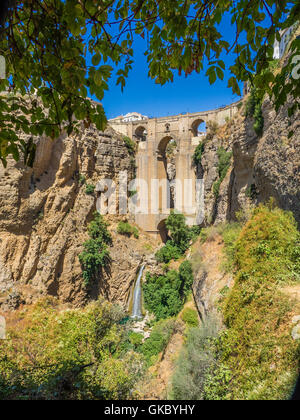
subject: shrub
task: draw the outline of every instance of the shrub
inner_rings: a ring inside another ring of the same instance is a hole
[[[262,111],[262,103],[260,102],[256,104],[254,114],[253,116],[255,121],[253,126],[254,130],[259,137],[261,137],[263,133],[264,125],[264,119]]]
[[[232,152],[226,152],[226,150],[222,147],[220,147],[217,152],[218,158],[218,171],[219,179],[214,183],[213,188],[213,192],[216,198],[217,196],[218,198],[219,194],[220,186],[226,175],[230,166],[231,162]]]
[[[168,271],[165,275],[158,276],[147,273],[146,277],[146,281],[143,286],[145,305],[147,309],[155,314],[157,320],[174,316],[178,314],[182,308],[191,289],[193,278],[192,268],[190,262],[187,261],[180,265],[179,272],[172,270]]]
[[[140,351],[144,356],[146,360],[147,365],[150,366],[154,364],[157,360],[157,357],[159,353],[163,352],[166,348],[171,338],[174,333],[176,326],[176,321],[173,319],[165,319],[167,320],[162,320],[155,324],[151,333],[150,337],[145,341],[141,347]]]
[[[181,250],[172,242],[174,241],[168,241],[165,246],[164,246],[159,250],[156,252],[155,257],[159,263],[169,263],[172,259],[176,260],[180,258],[182,254]]]
[[[197,327],[199,324],[198,315],[196,310],[191,308],[185,308],[182,314],[182,319],[188,326],[189,327]]]
[[[247,102],[246,103],[246,117],[252,117],[254,118],[254,122],[253,127],[257,135],[260,136],[262,135],[264,126],[264,120],[262,112],[262,100],[258,95],[255,89],[252,89],[251,92],[250,96]]]
[[[235,262],[236,244],[237,240],[242,229],[242,225],[239,223],[231,223],[225,225],[222,231],[222,235],[224,243],[224,254],[225,258],[222,267],[225,271],[225,272],[229,272],[233,271]]]
[[[131,225],[127,222],[120,221],[118,225],[117,232],[122,235],[131,236],[133,235],[137,240],[139,237],[139,232],[137,228]]]
[[[195,225],[191,227],[190,226],[190,231],[191,237],[194,241],[201,233],[202,229],[199,225]]]
[[[204,151],[205,143],[206,142],[200,142],[197,146],[194,152],[193,157],[193,162],[194,166],[197,166],[201,164],[202,156]]]
[[[18,323],[18,328],[14,328],[9,332],[11,340],[0,343],[1,358],[0,363],[0,399],[47,400],[125,399],[129,398],[136,382],[142,375],[142,361],[140,355],[132,351],[122,352],[123,343],[127,336],[123,326],[118,324],[125,314],[121,308],[103,300],[92,303],[83,309],[72,309],[60,312],[56,301],[49,298],[39,302],[32,307],[27,307],[22,313],[22,321]]]
[[[166,221],[166,226],[169,231],[169,233],[173,242],[181,251],[183,253],[188,249],[191,238],[191,233],[189,228],[186,224],[186,221],[184,215],[179,213],[176,213],[172,210],[169,216]]]
[[[128,194],[129,197],[131,198],[135,196],[138,192],[137,190],[130,190]]]
[[[190,292],[191,290],[194,279],[193,274],[192,266],[191,262],[186,260],[180,265],[179,270],[179,275],[181,282],[181,291],[182,295],[186,298]]]
[[[160,249],[156,254],[156,258],[158,262],[162,262],[167,263],[174,259],[176,260],[182,256],[188,248],[192,239],[193,241],[199,234],[201,230],[200,226],[187,227],[186,222],[184,215],[173,211],[172,210],[166,222],[166,226],[168,230],[171,237],[171,240],[167,242],[165,246]]]
[[[288,296],[280,291],[279,286],[285,286],[299,282],[300,267],[299,262],[299,248],[300,234],[292,214],[279,209],[260,205],[253,213],[251,218],[241,232],[234,246],[234,253],[231,257],[236,267],[235,283],[233,289],[226,295],[223,311],[224,319],[228,329],[221,337],[220,348],[224,362],[231,368],[234,379],[232,385],[233,399],[278,399],[287,398],[293,385],[293,380],[298,371],[299,349],[298,343],[293,340],[290,333],[290,321],[293,316],[294,303]],[[271,362],[274,367],[270,369]]]
[[[124,142],[127,148],[130,155],[135,155],[136,149],[136,143],[127,136],[123,136]]]
[[[188,330],[186,343],[182,350],[178,359],[176,368],[172,378],[172,398],[176,400],[196,400],[219,399],[225,398],[229,379],[228,371],[219,362],[216,349],[216,342],[219,332],[219,328],[217,323],[213,318],[209,318],[198,328],[192,328]]]
[[[79,256],[79,260],[81,264],[83,272],[84,285],[87,287],[91,285],[91,283],[98,280],[98,278],[101,274],[102,269],[108,267],[111,263],[108,245],[111,245],[111,236],[107,229],[107,225],[101,215],[96,212],[94,215],[94,219],[88,227],[88,231],[90,239],[84,243],[84,251]]]
[[[81,186],[85,184],[86,182],[86,177],[84,175],[80,174],[79,177],[79,185]]]
[[[129,336],[129,340],[131,344],[135,350],[139,348],[142,344],[143,340],[143,334],[138,333],[131,331],[130,330]]]
[[[87,195],[93,195],[95,190],[95,186],[91,184],[87,184],[86,187],[85,191]]]

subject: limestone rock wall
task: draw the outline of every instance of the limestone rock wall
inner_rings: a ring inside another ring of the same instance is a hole
[[[217,134],[206,144],[202,159],[202,164],[197,169],[199,177],[203,176],[205,189],[205,218],[204,225],[232,220],[236,220],[236,213],[242,210],[247,212],[252,205],[256,205],[261,202],[266,202],[270,197],[274,197],[275,201],[281,208],[292,211],[298,223],[300,223],[300,125],[299,112],[289,119],[288,114],[289,103],[276,114],[269,101],[263,103],[264,127],[263,135],[259,138],[253,130],[253,119],[243,117],[244,109],[223,127],[219,129]],[[221,186],[218,198],[213,195],[213,185],[218,179],[218,160],[217,151],[220,146],[233,153],[232,164]]]
[[[122,137],[109,128],[103,133],[93,128],[83,130],[81,135],[63,136],[55,140],[44,138],[36,139],[37,151],[35,163],[32,169],[24,167],[21,162],[16,164],[13,160],[9,160],[7,168],[0,167],[0,306],[2,310],[13,308],[24,302],[30,303],[42,295],[48,294],[59,297],[60,301],[77,306],[84,304],[88,297],[82,283],[81,269],[78,256],[82,250],[82,245],[87,238],[87,225],[91,220],[96,207],[96,195],[86,195],[86,186],[81,182],[83,175],[89,184],[96,185],[97,181],[107,177],[118,182],[118,176],[121,171],[128,171],[129,181],[133,176],[134,170],[132,159],[125,145]],[[137,240],[121,237],[116,232],[117,220],[111,219],[111,228],[114,243],[111,250],[112,262],[111,272],[106,274],[100,279],[93,293],[104,295],[109,300],[125,304],[139,264],[144,257],[145,249],[137,244]]]

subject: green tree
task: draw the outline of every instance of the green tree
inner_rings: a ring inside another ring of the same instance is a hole
[[[90,239],[84,243],[84,250],[79,256],[79,260],[82,266],[83,273],[84,285],[87,287],[101,275],[101,270],[109,267],[111,261],[108,246],[111,245],[112,241],[111,235],[107,229],[107,224],[99,213],[95,212],[94,219],[90,224],[88,228]]]
[[[143,286],[144,297],[146,308],[155,314],[158,320],[164,318],[175,316],[180,312],[185,302],[186,298],[190,292],[193,281],[192,267],[189,261],[185,261],[181,265],[178,272],[175,270],[170,270],[164,275],[159,276],[155,275],[151,276],[148,272],[146,278],[146,282]]]
[[[228,67],[231,74],[227,86],[240,95],[239,82],[249,81],[255,86],[260,97],[267,93],[273,98],[277,109],[286,101],[289,94],[296,99],[291,112],[297,107],[300,87],[298,80],[290,76],[294,66],[295,57],[299,54],[300,40],[295,38],[290,48],[291,54],[281,70],[275,74],[270,64],[273,60],[273,46],[275,39],[280,39],[279,30],[287,28],[299,20],[300,10],[298,0],[237,1],[219,0],[165,0],[160,2],[151,0],[46,0],[16,0],[10,1],[1,2],[0,54],[5,56],[7,67],[7,79],[0,82],[0,92],[8,91],[0,96],[0,158],[5,165],[8,154],[18,160],[22,154],[26,164],[32,165],[35,153],[34,136],[45,134],[53,138],[58,136],[63,129],[70,133],[81,128],[81,121],[86,127],[93,123],[100,129],[105,128],[106,120],[102,106],[88,99],[88,95],[95,95],[101,102],[113,73],[122,89],[133,63],[135,36],[148,37],[149,43],[145,51],[149,67],[149,76],[161,84],[172,81],[175,71],[188,75],[194,72],[205,71],[210,83],[223,78],[227,67],[221,56],[233,50],[235,55]],[[219,30],[227,16],[231,16],[233,29],[229,40]],[[18,134],[22,132],[28,135],[27,141]]]
[[[21,327],[10,332],[12,339],[6,343],[1,339],[0,346],[1,355],[0,366],[0,399],[20,400],[48,400],[125,399],[129,398],[133,389],[142,372],[143,367],[141,356],[131,350],[124,352],[124,348],[128,335],[124,326],[119,324],[125,315],[121,307],[101,300],[90,304],[83,309],[72,309],[60,312],[58,302],[53,299],[47,298],[26,309],[23,313],[23,322]]]
[[[191,238],[191,233],[189,228],[186,224],[186,221],[184,215],[179,213],[172,211],[166,221],[166,226],[169,231],[169,233],[173,242],[181,251],[181,252],[185,252],[189,245]]]

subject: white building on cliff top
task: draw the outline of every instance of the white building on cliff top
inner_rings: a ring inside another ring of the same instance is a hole
[[[130,122],[146,120],[148,119],[148,117],[136,112],[131,112],[133,113],[129,113],[124,116],[119,116],[110,120],[110,121],[117,122]]]

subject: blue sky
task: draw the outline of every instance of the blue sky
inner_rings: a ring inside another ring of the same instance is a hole
[[[214,85],[210,85],[208,79],[205,75],[206,69],[199,74],[195,73],[186,78],[184,74],[180,76],[176,75],[173,82],[162,86],[155,84],[155,81],[148,77],[148,68],[146,58],[144,54],[147,46],[146,41],[139,37],[135,40],[134,49],[134,63],[133,68],[128,77],[125,89],[122,94],[120,87],[115,85],[115,80],[113,77],[109,84],[109,91],[106,92],[102,102],[108,118],[112,118],[129,112],[136,111],[151,117],[174,115],[184,112],[195,112],[209,110],[223,105],[227,105],[239,99],[237,95],[232,94],[231,88],[227,88],[227,82],[231,73],[227,72],[223,81],[218,80]],[[220,32],[229,42],[232,41],[233,35],[235,28],[232,27],[228,18],[220,25]],[[225,56],[222,56],[227,68],[233,61],[233,55]]]
[[[183,112],[195,112],[213,109],[220,106],[229,104],[239,99],[238,95],[233,95],[231,89],[227,88],[228,72],[223,81],[218,81],[211,86],[204,72],[197,74],[193,74],[187,77],[175,75],[173,82],[162,86],[155,84],[154,80],[148,78],[148,71],[146,59],[143,54],[143,42],[138,41],[136,45],[135,62],[132,70],[127,81],[123,94],[119,86],[115,86],[114,79],[111,80],[109,91],[106,92],[102,102],[108,119],[134,111],[139,112],[150,117],[155,117],[173,115],[179,114]],[[231,58],[227,58],[227,64]]]
[[[109,89],[106,93],[102,101],[107,117],[111,118],[134,111],[139,112],[150,117],[155,117],[173,115],[179,114],[183,112],[195,112],[213,109],[223,105],[227,105],[239,99],[238,95],[233,95],[231,88],[227,88],[228,79],[232,76],[227,69],[223,81],[218,80],[214,85],[210,85],[207,77],[205,76],[206,68],[199,74],[195,73],[186,78],[184,74],[181,76],[176,75],[173,82],[162,86],[155,84],[154,80],[148,78],[148,66],[144,53],[147,47],[146,41],[138,36],[134,44],[134,64],[127,80],[126,87],[122,93],[120,86],[115,85],[116,78],[112,78],[109,83]],[[219,28],[220,32],[227,41],[231,43],[235,35],[235,27],[230,24],[231,17],[228,14],[223,20]],[[225,54],[221,56],[226,65],[226,69],[234,62],[234,56],[232,53],[228,55]]]

